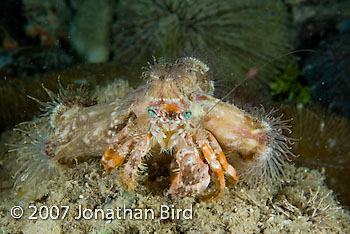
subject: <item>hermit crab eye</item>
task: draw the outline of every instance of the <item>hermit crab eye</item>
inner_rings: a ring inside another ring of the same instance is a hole
[[[147,110],[148,115],[152,117],[156,117],[157,115],[155,110],[150,107],[148,107]]]
[[[192,114],[191,110],[188,110],[183,113],[183,117],[184,119],[188,119],[191,118]]]

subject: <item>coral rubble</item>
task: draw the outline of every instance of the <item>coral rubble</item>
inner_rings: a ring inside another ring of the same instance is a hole
[[[2,213],[2,218],[0,222],[3,231],[14,233],[19,232],[28,233],[49,231],[54,234],[59,233],[147,233],[151,232],[174,233],[226,233],[250,233],[254,232],[273,233],[281,232],[286,233],[298,232],[313,233],[349,233],[350,218],[349,213],[345,210],[335,201],[333,193],[324,184],[324,175],[317,171],[304,168],[297,169],[292,167],[287,170],[290,179],[284,183],[282,187],[274,186],[272,188],[263,186],[255,188],[250,188],[241,183],[233,187],[228,188],[220,199],[210,203],[197,201],[192,197],[176,199],[164,195],[164,184],[168,184],[167,176],[158,175],[155,180],[149,181],[151,174],[147,173],[139,177],[139,183],[146,185],[139,186],[134,194],[123,190],[121,184],[116,178],[121,177],[120,172],[110,174],[105,172],[98,161],[80,163],[66,170],[58,179],[43,183],[41,193],[33,197],[30,202],[14,196],[12,190],[7,191],[2,197],[0,209]],[[64,205],[70,207],[66,218],[54,220],[50,219],[42,220],[37,213],[35,223],[27,219],[33,210],[26,209],[29,205],[50,207]],[[120,214],[113,219],[102,219],[101,216],[88,218],[79,217],[79,208],[95,210],[121,209]],[[185,219],[182,215],[173,219],[165,216],[161,219],[161,206],[165,206],[175,210],[192,208],[192,214],[189,219]],[[20,205],[26,208],[25,216],[18,220],[14,220],[10,215],[10,210],[13,205]],[[124,216],[126,209],[139,210],[144,211],[149,208],[155,213],[154,218],[142,216],[132,216],[128,213]]]

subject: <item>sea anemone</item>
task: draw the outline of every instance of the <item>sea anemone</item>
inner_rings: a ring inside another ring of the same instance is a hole
[[[140,79],[136,79],[138,70],[127,71],[125,67],[121,67],[114,63],[106,63],[102,64],[94,64],[78,65],[63,71],[46,74],[40,76],[22,77],[24,78],[15,77],[8,79],[0,79],[0,113],[0,131],[14,127],[17,124],[24,121],[30,121],[34,115],[38,113],[39,106],[37,102],[33,102],[27,95],[35,97],[40,97],[41,102],[51,101],[44,88],[40,88],[42,83],[45,87],[57,93],[59,88],[58,86],[57,79],[59,77],[63,84],[75,84],[88,83],[90,87],[103,86],[117,78],[126,77],[130,78],[128,81],[131,86],[135,86],[140,84]]]
[[[52,131],[44,119],[39,119],[29,122],[24,122],[14,129],[21,134],[21,140],[15,143],[10,145],[10,151],[15,151],[18,156],[16,161],[19,166],[17,171],[14,176],[16,178],[14,186],[19,192],[27,189],[32,190],[32,188],[40,187],[41,181],[51,179],[59,175],[59,165],[47,155],[48,150],[46,145],[51,135]],[[35,189],[35,191],[39,191],[41,189]]]
[[[290,50],[285,24],[286,20],[286,11],[280,1],[275,0],[269,1],[237,0],[233,1],[229,0],[221,1],[210,0],[202,1],[197,0],[191,1],[150,0],[142,1],[128,1],[122,0],[117,7],[117,19],[112,31],[114,59],[120,62],[139,62],[143,63],[150,60],[151,56],[170,58],[177,56],[182,56],[189,51],[215,51],[221,63],[230,67],[226,72],[226,76],[239,75],[233,79],[238,80],[242,75],[247,73],[251,67],[261,67]],[[270,77],[283,65],[285,57],[276,63],[272,63],[259,72],[259,76]]]
[[[74,85],[70,85],[65,88],[58,79],[59,89],[58,95],[50,90],[43,86],[43,88],[46,92],[52,101],[48,102],[43,102],[33,97],[29,96],[29,97],[37,102],[42,106],[40,111],[43,111],[42,117],[48,117],[48,119],[52,128],[56,128],[57,122],[63,121],[62,120],[61,116],[66,113],[70,109],[71,109],[75,106],[79,107],[83,107],[90,106],[96,104],[95,100],[89,97],[89,93],[87,87],[83,85],[83,84],[76,88]]]
[[[254,118],[253,121],[261,121],[263,126],[268,130],[268,144],[260,153],[252,158],[245,160],[235,158],[235,155],[232,155],[233,163],[237,169],[241,180],[246,182],[252,186],[256,186],[262,183],[270,184],[274,182],[283,182],[286,177],[284,172],[285,168],[288,164],[287,161],[291,161],[290,156],[297,156],[291,152],[291,147],[294,143],[295,138],[287,137],[291,132],[289,124],[291,120],[282,120],[283,114],[276,117],[278,110],[272,109],[267,113],[263,107],[259,108],[255,107],[256,108],[249,108],[248,110]]]
[[[54,156],[52,137],[59,122],[64,120],[64,114],[66,114],[73,109],[93,105],[95,102],[89,98],[89,94],[85,86],[82,85],[77,88],[73,86],[63,87],[59,80],[59,92],[56,94],[47,88],[43,87],[52,101],[48,102],[42,102],[35,98],[31,97],[41,105],[43,113],[40,118],[28,122],[24,122],[18,125],[15,130],[21,133],[21,139],[14,144],[10,145],[11,149],[9,150],[16,152],[18,156],[16,161],[19,165],[19,168],[15,174],[16,180],[14,185],[17,189],[21,190],[32,187],[37,186],[40,181],[44,180],[48,180],[59,174],[59,165]]]

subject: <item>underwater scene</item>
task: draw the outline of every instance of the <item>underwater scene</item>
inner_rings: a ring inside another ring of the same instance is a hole
[[[0,234],[65,233],[84,234],[161,233],[350,233],[350,119],[350,0],[81,0],[0,0]]]

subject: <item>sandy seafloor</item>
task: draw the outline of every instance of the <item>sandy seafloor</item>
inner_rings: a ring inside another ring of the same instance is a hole
[[[60,176],[50,180],[46,180],[44,175],[35,185],[28,185],[22,190],[13,189],[13,175],[19,166],[16,162],[17,155],[13,152],[7,152],[8,148],[5,144],[16,142],[16,133],[9,131],[2,134],[0,157],[1,174],[0,183],[0,216],[0,233],[22,233],[26,234],[39,233],[97,233],[101,234],[114,233],[350,233],[350,213],[338,203],[332,191],[324,183],[325,177],[323,172],[306,168],[295,168],[292,164],[286,169],[284,183],[271,186],[262,184],[255,188],[251,188],[243,182],[227,187],[224,194],[218,200],[207,202],[201,202],[195,197],[176,198],[167,194],[167,190],[170,184],[169,175],[162,170],[158,171],[157,166],[150,166],[148,171],[139,176],[136,190],[132,192],[125,190],[120,179],[122,170],[116,170],[112,172],[106,172],[98,158],[83,162],[75,163],[69,167],[62,168]],[[101,209],[106,213],[111,210],[115,211],[113,219],[111,215],[102,219],[101,216],[89,218],[90,214],[88,209],[94,210]],[[167,212],[161,213],[161,207],[168,207],[172,210],[188,209],[185,213],[181,212],[179,216],[166,218]],[[25,212],[20,219],[14,219],[11,215],[11,208],[15,206],[21,206]],[[56,219],[49,218],[45,219],[45,209],[52,210],[55,217],[57,205],[60,209],[60,216]],[[79,207],[86,210],[86,220],[82,217],[76,219],[79,213]],[[129,216],[131,211],[124,217],[123,209],[131,209],[134,214],[131,220]],[[38,219],[29,219],[35,209],[28,206],[34,206],[38,209],[33,217]],[[66,206],[70,208],[62,220],[62,217]],[[148,212],[149,217],[145,217],[146,209],[153,210]],[[39,214],[41,208],[43,219]],[[121,213],[116,212],[119,207]],[[153,211],[154,217],[150,216]]]

